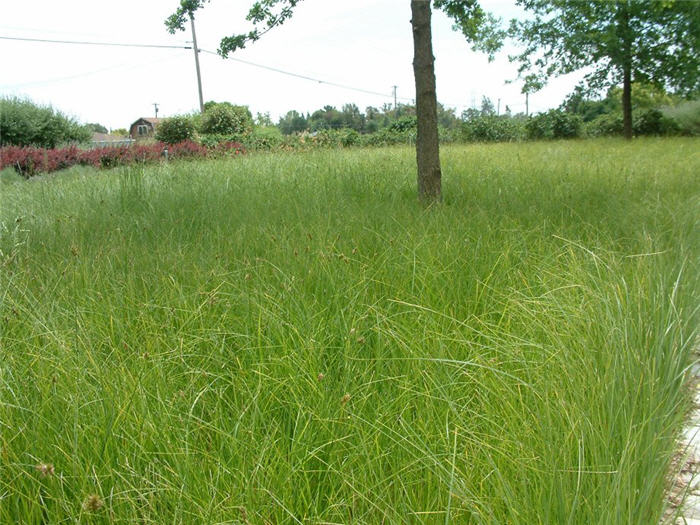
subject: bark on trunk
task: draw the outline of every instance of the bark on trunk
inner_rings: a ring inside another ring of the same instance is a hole
[[[623,88],[622,99],[623,121],[623,134],[626,139],[633,139],[632,107],[631,98],[631,72],[629,67],[625,65],[623,73]]]
[[[416,91],[417,135],[416,143],[418,195],[422,201],[439,201],[441,197],[441,175],[438,136],[436,87],[432,47],[431,24],[431,9],[430,0],[412,0],[411,5],[414,48],[414,59],[413,63]]]
[[[622,64],[623,78],[622,108],[623,112],[623,134],[626,139],[632,139],[633,134],[631,94],[632,70],[632,37],[630,29],[630,9],[629,0],[624,0],[618,4],[618,30],[620,39],[622,43],[621,49],[622,53],[621,60]]]

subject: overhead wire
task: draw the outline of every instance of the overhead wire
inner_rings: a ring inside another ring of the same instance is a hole
[[[192,49],[192,45],[172,45],[102,42],[53,39],[0,36],[0,39],[7,40],[48,43],[83,45],[108,46],[142,48],[185,49]],[[362,88],[334,82],[300,74],[238,58],[228,57],[228,59],[237,62],[262,69],[314,82],[331,86],[386,98],[392,98],[392,95]],[[221,56],[217,53],[200,47],[198,51],[212,55]],[[403,100],[411,100],[404,97],[399,97]]]
[[[285,70],[279,68],[229,56],[228,60],[248,65],[254,67],[321,84],[371,95],[377,96],[388,99],[394,99],[393,95],[358,87],[326,80]],[[137,43],[105,42],[74,40],[46,39],[36,38],[20,37],[0,36],[1,40],[25,41],[30,42],[104,46],[142,48],[181,49],[194,49],[191,45],[143,44]],[[212,55],[220,56],[219,53],[199,47],[197,51]],[[455,104],[443,103],[447,106],[467,108],[472,106],[463,104]],[[398,100],[414,102],[414,99],[406,97],[396,97]]]
[[[315,82],[320,84],[324,84],[336,87],[361,92],[367,94],[375,95],[389,98],[393,95],[386,93],[382,93],[365,89],[320,79],[287,71],[275,67],[259,64],[249,61],[232,57],[228,57],[229,60],[271,71],[282,74],[298,78]],[[200,48],[199,51],[209,54],[220,56],[219,53]]]
[[[109,46],[126,47],[149,48],[160,48],[183,49],[192,49],[192,46],[174,45],[146,44],[135,44],[125,43],[103,42],[79,41],[69,40],[45,39],[22,37],[16,37],[0,36],[0,39],[9,40],[34,42],[51,43],[67,44],[88,45]]]

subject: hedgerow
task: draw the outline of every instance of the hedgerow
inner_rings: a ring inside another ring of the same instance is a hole
[[[0,148],[0,170],[10,166],[26,178],[42,173],[48,173],[78,165],[91,166],[97,168],[109,168],[136,163],[152,163],[165,158],[174,159],[215,157],[226,155],[237,155],[245,151],[239,142],[222,141],[213,147],[207,147],[192,141],[183,141],[175,144],[166,144],[159,142],[147,145],[137,145],[114,147],[106,147],[84,150],[74,146],[50,149],[31,147],[8,146]]]

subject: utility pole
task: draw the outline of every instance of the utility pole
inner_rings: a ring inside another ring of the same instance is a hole
[[[498,98],[497,105],[497,116],[500,116],[500,108],[501,100],[502,99]]]
[[[529,92],[526,92],[525,95],[525,109],[526,107],[525,115],[528,116],[529,116]]]
[[[153,104],[155,111],[155,117],[157,120],[158,116],[158,103],[153,103]]]
[[[199,102],[200,108],[200,113],[203,113],[204,109],[203,104],[203,99],[201,77],[199,61],[198,55],[199,51],[197,44],[194,21],[194,17],[192,12],[189,13],[191,24],[193,41],[193,45],[195,60],[196,69],[198,86]]]
[[[393,88],[394,106],[394,110],[396,113],[397,107],[397,85],[393,85],[392,88]]]

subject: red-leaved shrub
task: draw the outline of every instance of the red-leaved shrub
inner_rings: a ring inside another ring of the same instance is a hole
[[[67,168],[76,165],[85,165],[97,168],[109,168],[136,163],[151,163],[166,158],[166,149],[168,159],[182,159],[213,158],[228,155],[237,155],[244,152],[242,146],[235,142],[222,142],[211,149],[192,141],[188,140],[172,145],[167,145],[159,142],[153,144],[110,147],[104,147],[88,150],[81,150],[74,146],[64,148],[46,149],[31,147],[7,146],[0,148],[0,170],[10,166],[26,178],[42,173],[47,173]]]

